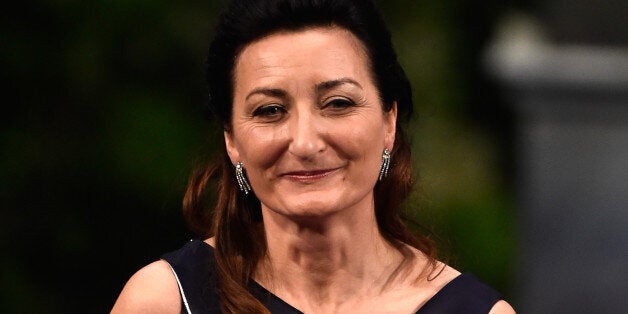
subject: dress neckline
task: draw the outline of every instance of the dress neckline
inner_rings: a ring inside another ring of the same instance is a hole
[[[276,308],[281,310],[281,313],[291,313],[295,314],[300,313],[304,313],[299,310],[265,288],[255,280],[251,279],[249,283],[249,287],[258,298],[263,298],[272,303]],[[466,280],[467,279],[475,279],[474,275],[470,273],[462,273],[457,276],[448,282],[440,289],[417,310],[414,314],[422,314],[424,309],[426,309],[433,303],[437,303],[444,295],[446,296],[449,290],[454,290],[457,284]],[[214,248],[203,240],[199,240],[210,250],[213,255]]]

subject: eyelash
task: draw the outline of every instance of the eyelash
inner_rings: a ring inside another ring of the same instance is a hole
[[[253,111],[252,116],[255,117],[261,116],[262,117],[272,117],[286,112],[286,110],[283,106],[276,104],[270,104],[268,105],[260,106]]]
[[[256,117],[265,118],[271,120],[274,118],[278,119],[279,117],[288,112],[284,106],[277,104],[270,104],[268,105],[264,105],[257,108],[252,112],[252,117]],[[348,108],[355,106],[355,104],[352,100],[345,98],[333,98],[322,105],[321,109],[326,109],[336,111],[341,111]]]
[[[323,105],[323,108],[332,107],[329,109],[344,109],[349,107],[353,107],[355,104],[354,102],[348,99],[344,98],[334,98],[327,102]]]

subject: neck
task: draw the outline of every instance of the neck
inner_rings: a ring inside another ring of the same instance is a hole
[[[366,296],[375,294],[385,288],[404,261],[404,256],[380,235],[374,215],[374,208],[367,209],[349,210],[323,217],[297,219],[280,215],[268,209],[263,209],[268,249],[268,255],[256,272],[255,277],[261,284],[276,294],[297,304],[307,303],[320,309],[322,304],[338,304],[344,300],[348,300],[357,295]]]

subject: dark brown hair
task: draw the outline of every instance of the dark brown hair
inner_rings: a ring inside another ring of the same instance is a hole
[[[350,31],[364,43],[369,60],[372,74],[382,102],[384,111],[389,111],[396,101],[400,120],[405,120],[411,115],[413,106],[409,82],[396,57],[388,31],[372,0],[236,0],[231,2],[220,17],[207,58],[207,77],[209,92],[207,115],[221,124],[225,130],[230,130],[231,124],[234,63],[239,53],[248,44],[262,37],[278,31],[296,31],[315,26],[340,26]],[[239,313],[267,313],[265,307],[247,291],[247,285],[258,263],[266,253],[266,243],[260,209],[260,203],[254,193],[245,194],[239,192],[234,175],[234,168],[224,150],[214,162],[201,164],[192,174],[184,199],[184,214],[191,229],[201,237],[214,236],[216,242],[215,253],[219,282],[221,306],[224,312]],[[376,218],[380,233],[388,241],[400,249],[404,243],[419,249],[435,263],[435,249],[428,239],[414,235],[404,224],[400,214],[401,203],[408,197],[412,187],[412,166],[410,148],[401,123],[397,123],[395,144],[391,153],[392,163],[388,177],[377,183],[374,189]]]

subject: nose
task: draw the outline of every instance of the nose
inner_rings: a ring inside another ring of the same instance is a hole
[[[325,149],[325,143],[323,137],[322,138],[321,125],[317,121],[315,114],[307,110],[298,112],[290,122],[290,130],[289,128],[290,137],[289,152],[300,159],[310,160]]]

